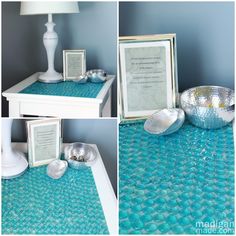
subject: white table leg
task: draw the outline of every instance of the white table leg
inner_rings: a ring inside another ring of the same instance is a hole
[[[9,101],[9,117],[21,117],[22,115],[20,113],[20,103],[15,101]]]
[[[103,108],[102,113],[102,117],[111,117],[111,90],[110,88],[108,94],[109,92],[109,94],[106,102]]]

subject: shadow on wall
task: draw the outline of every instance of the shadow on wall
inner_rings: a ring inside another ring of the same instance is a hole
[[[116,75],[117,71],[116,51],[117,33],[117,2],[79,2],[80,14],[61,14],[53,16],[56,25],[55,29],[59,35],[59,40],[55,56],[55,67],[58,71],[62,71],[62,51],[65,49],[86,49],[87,63],[87,69],[94,69],[99,68],[103,69],[109,73]],[[23,80],[32,74],[39,71],[45,71],[47,68],[46,52],[42,40],[43,35],[46,29],[44,25],[47,20],[47,15],[19,16],[20,8],[20,2],[2,2],[2,89],[3,91],[9,88]],[[116,117],[117,103],[117,87],[115,82],[112,89],[113,94],[112,99],[112,115]],[[2,100],[2,116],[8,116],[8,105],[4,97]]]
[[[182,91],[190,87],[202,85],[216,85],[228,87],[234,90],[234,3],[232,2],[142,2],[121,2],[119,5],[119,30],[120,36],[153,34],[176,33],[177,37],[178,76],[179,78],[179,90]]]

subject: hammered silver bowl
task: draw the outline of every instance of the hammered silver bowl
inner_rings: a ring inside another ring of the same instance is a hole
[[[95,149],[90,145],[83,143],[78,142],[67,145],[65,148],[64,151],[65,160],[68,162],[69,166],[70,167],[76,169],[80,169],[92,166],[95,162],[97,158],[97,153]]]
[[[104,70],[100,69],[92,69],[94,70],[90,70],[86,72],[87,76],[88,76],[88,80],[93,83],[101,83],[107,80],[107,74]]]
[[[188,119],[192,124],[198,127],[206,129],[215,129],[220,128],[226,125],[231,122],[234,118],[234,91],[228,88],[216,86],[198,86],[200,87],[195,87],[187,90],[183,92],[180,98],[180,103],[182,108],[185,112]]]

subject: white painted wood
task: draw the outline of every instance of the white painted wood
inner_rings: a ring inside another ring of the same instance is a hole
[[[99,104],[88,103],[84,102],[72,103],[53,103],[47,102],[49,103],[43,103],[38,101],[34,102],[28,102],[28,101],[21,104],[21,109],[20,109],[22,114],[27,115],[45,116],[45,114],[50,117],[71,118],[95,118],[99,117],[99,108],[100,110]]]
[[[103,87],[100,91],[98,95],[97,94],[97,99],[99,99],[103,100],[106,95],[107,95],[108,91],[111,87],[113,82],[114,82],[115,76],[113,75],[108,75],[108,78]]]
[[[20,112],[20,102],[12,100],[10,101],[9,102],[9,117],[15,118],[20,117],[22,116]]]
[[[94,177],[97,189],[103,209],[108,228],[111,235],[117,235],[118,233],[118,217],[117,204],[117,200],[116,198],[111,184],[107,173],[103,162],[97,147],[97,145],[90,145],[92,146],[96,149],[98,154],[98,158],[96,162],[92,167],[92,170]]]
[[[111,117],[111,101],[112,103],[111,99],[112,97],[111,92],[111,88],[108,93],[108,97],[107,100],[106,100],[104,105],[102,109],[101,107],[102,115],[100,116],[105,117]]]
[[[91,167],[94,178],[98,193],[100,199],[104,214],[108,228],[110,234],[113,235],[117,235],[118,233],[118,217],[117,204],[117,200],[104,165],[98,149],[96,144],[89,144],[93,147],[94,147],[97,152],[98,156],[97,160],[92,167]],[[12,143],[12,148],[27,153],[27,144],[25,143]],[[62,150],[63,151],[66,144],[62,144]]]
[[[38,95],[30,94],[24,94],[18,93],[22,90],[30,85],[36,81],[40,73],[39,71],[16,85],[5,91],[1,94],[9,100],[9,117],[17,117],[25,115],[47,116],[67,118],[89,118],[100,117],[102,114],[102,109],[104,106],[107,96],[111,95],[111,87],[114,80],[116,76],[108,75],[109,79],[105,83],[103,87],[99,93],[96,98],[69,97],[59,96]],[[111,114],[111,106],[105,107],[110,110],[105,112],[106,115]]]

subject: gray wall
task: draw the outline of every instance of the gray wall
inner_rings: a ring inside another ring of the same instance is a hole
[[[141,2],[121,2],[119,8],[119,26],[120,36],[150,34],[177,33],[177,39],[178,73],[179,77],[179,90],[181,91],[190,87],[201,85],[219,85],[234,88],[234,3],[232,2]]]
[[[116,119],[79,119],[71,120],[63,120],[63,130],[62,128],[63,136],[63,143],[82,142],[94,144],[97,144],[99,150],[111,182],[115,192],[117,191],[117,123]],[[13,121],[12,132],[12,142],[26,142],[27,140],[25,121],[24,119],[17,119]]]
[[[112,74],[116,74],[116,63],[117,21],[117,2],[79,2],[80,14],[54,15],[54,21],[56,24],[55,30],[57,31],[59,38],[58,46],[56,51],[55,66],[58,71],[62,71],[62,49],[86,49],[87,53],[87,69],[101,68]],[[40,71],[45,71],[47,67],[46,53],[42,41],[43,34],[46,29],[44,25],[47,20],[47,15],[23,16],[19,16],[20,6],[20,2],[2,2],[2,89],[3,91],[16,84],[35,72]],[[113,116],[116,116],[116,87],[116,83],[113,87]],[[8,116],[8,107],[7,102],[3,98],[2,112],[3,116]]]

